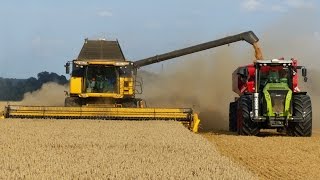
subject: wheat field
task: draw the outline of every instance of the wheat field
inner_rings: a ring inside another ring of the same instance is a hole
[[[0,165],[1,163],[0,174],[1,179],[98,179],[258,179],[249,170],[240,166],[218,152],[214,145],[200,135],[192,133],[179,123],[171,121],[109,121],[87,120],[52,120],[6,119],[0,121]]]
[[[312,137],[292,137],[282,136],[275,133],[265,132],[261,137],[249,136],[251,137],[241,136],[225,132],[211,133],[202,134],[203,136],[213,143],[218,150],[224,155],[233,159],[249,169],[261,179],[282,179],[320,180],[320,132],[315,130]]]

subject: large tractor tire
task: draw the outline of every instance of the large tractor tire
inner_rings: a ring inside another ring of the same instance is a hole
[[[237,101],[235,102],[231,102],[229,105],[229,131],[233,132],[237,132],[237,109],[238,103]]]
[[[294,136],[298,136],[309,137],[312,135],[312,106],[310,97],[307,95],[294,95],[292,105],[293,103],[293,116],[302,117],[304,116],[304,120],[301,122],[289,122],[287,131],[288,135]]]
[[[251,110],[252,112],[252,95],[242,95],[239,100],[239,103],[237,112],[238,134],[241,135],[254,136],[258,135],[260,131],[259,127],[257,123],[252,121],[250,115]]]
[[[68,107],[80,107],[81,105],[80,99],[77,97],[66,97],[65,100],[65,106]]]

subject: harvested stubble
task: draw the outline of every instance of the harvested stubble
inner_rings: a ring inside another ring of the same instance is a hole
[[[319,131],[314,131],[313,136],[311,137],[292,137],[282,136],[276,133],[266,132],[260,137],[251,136],[251,137],[233,135],[225,132],[213,133],[207,133],[203,135],[214,143],[216,148],[224,155],[232,158],[248,168],[262,179],[297,179],[306,180],[304,179],[313,180],[320,180],[320,136]]]
[[[245,169],[238,166],[229,159],[219,154],[211,143],[201,136],[192,133],[180,124],[176,122],[168,121],[106,121],[74,120],[7,120],[0,121],[0,143],[0,161],[1,165],[0,174],[1,178],[49,178],[53,179],[68,178],[89,178],[134,179],[138,178],[149,179],[238,179],[253,179],[256,177]]]

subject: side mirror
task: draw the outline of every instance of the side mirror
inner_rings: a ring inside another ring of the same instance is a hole
[[[302,72],[302,76],[304,77],[304,82],[307,82],[307,78],[308,80],[307,75],[307,69],[304,67],[301,68]]]
[[[247,67],[240,67],[238,70],[237,74],[240,78],[241,81],[245,83],[247,81],[249,73],[248,74],[248,70]]]
[[[66,74],[69,74],[70,72],[70,64],[71,63],[67,62],[64,67],[66,68]]]
[[[301,70],[302,70],[302,76],[305,77],[307,76],[307,70],[304,66]]]
[[[248,75],[248,71],[246,67],[240,67],[238,70],[237,75],[239,75],[244,78],[247,78],[249,74]]]

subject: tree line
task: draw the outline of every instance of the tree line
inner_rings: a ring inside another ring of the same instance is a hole
[[[3,78],[0,77],[0,101],[20,101],[22,100],[25,93],[35,91],[41,88],[42,85],[49,82],[53,82],[57,83],[61,85],[64,85],[68,83],[68,81],[65,76],[56,74],[56,73],[44,71],[37,74],[37,78],[33,77],[26,79]]]

